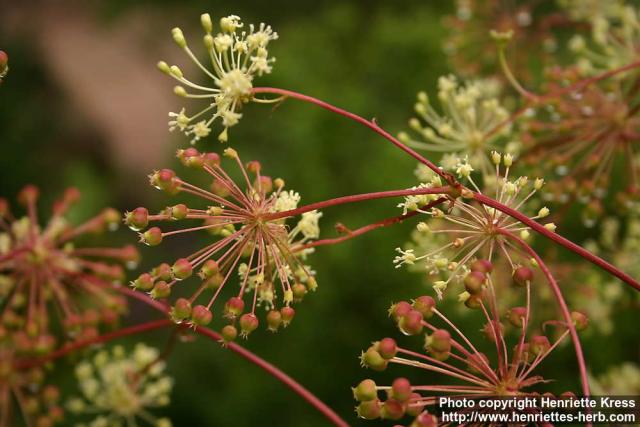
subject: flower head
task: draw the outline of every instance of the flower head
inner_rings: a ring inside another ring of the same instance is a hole
[[[220,157],[214,153],[201,153],[191,148],[178,151],[178,156],[184,164],[205,172],[213,182],[209,190],[195,186],[176,176],[174,172],[167,169],[155,172],[150,178],[153,185],[172,194],[180,193],[199,196],[205,204],[196,208],[181,204],[170,207],[155,215],[150,215],[145,208],[138,208],[126,214],[125,221],[130,227],[141,232],[141,240],[148,245],[157,245],[167,237],[190,231],[208,230],[214,239],[212,243],[190,255],[174,262],[173,266],[164,264],[132,282],[134,287],[150,292],[153,297],[164,298],[184,286],[181,281],[196,273],[201,282],[189,298],[178,298],[173,305],[172,316],[178,322],[186,321],[195,326],[208,324],[213,318],[211,310],[225,288],[233,295],[224,303],[223,316],[232,324],[226,329],[230,336],[235,336],[231,329],[236,327],[236,320],[242,336],[246,336],[258,327],[259,320],[255,313],[259,305],[267,311],[267,327],[272,331],[289,324],[295,312],[291,305],[302,300],[305,294],[316,289],[315,274],[304,261],[312,249],[305,246],[309,241],[318,237],[320,212],[305,212],[295,226],[289,227],[286,223],[287,215],[278,215],[296,208],[301,196],[297,192],[285,190],[283,179],[273,179],[262,174],[261,166],[256,160],[243,164],[236,150],[228,149],[223,153],[239,168],[242,184],[237,184],[222,165]],[[204,225],[164,232],[156,226],[143,231],[151,221],[165,221],[175,225],[182,221],[201,221]],[[237,276],[239,287],[235,290],[229,289],[229,283]]]
[[[452,281],[461,283],[469,271],[472,264],[480,257],[494,263],[494,258],[501,255],[507,260],[514,274],[521,268],[531,264],[530,260],[507,236],[514,233],[526,238],[530,235],[527,227],[500,211],[475,202],[473,198],[464,195],[454,200],[446,211],[436,207],[426,210],[416,206],[416,211],[431,218],[418,224],[414,237],[414,245],[405,250],[399,249],[400,255],[393,260],[397,267],[408,264],[426,269],[428,275],[433,281],[433,287],[438,296],[442,297],[444,291]],[[484,177],[485,194],[490,194],[501,203],[518,210],[522,209],[543,186],[543,179],[530,180],[524,176],[514,178],[510,176],[513,159],[512,155],[493,152],[490,157],[496,171],[493,177]],[[460,179],[468,181],[477,192],[482,193],[472,176],[473,168],[467,159],[459,159],[455,169]],[[549,215],[549,209],[543,206],[530,219],[541,219]],[[414,205],[408,197],[401,206]],[[556,229],[552,222],[545,225],[549,230]]]
[[[115,346],[111,351],[101,350],[90,360],[81,361],[75,368],[75,374],[81,396],[70,398],[66,405],[69,412],[81,416],[92,416],[92,420],[86,424],[78,424],[89,427],[112,426],[136,426],[138,420],[143,420],[155,427],[171,427],[171,422],[166,418],[156,418],[147,409],[161,407],[169,405],[173,381],[170,377],[164,374],[165,364],[160,358],[159,351],[139,342],[129,355],[122,346]]]
[[[416,140],[403,132],[398,136],[402,141],[416,148],[438,153],[448,153],[463,157],[468,156],[473,166],[486,171],[491,169],[488,157],[489,152],[504,144],[504,139],[510,132],[510,126],[503,126],[498,133],[492,133],[493,129],[508,117],[508,111],[501,106],[497,98],[500,86],[498,82],[490,80],[471,81],[461,85],[453,75],[440,77],[438,84],[438,98],[443,114],[438,113],[431,104],[428,95],[424,92],[419,92],[415,110],[420,119],[414,118],[409,121],[409,125],[420,136]],[[419,120],[426,122],[426,126]]]
[[[82,247],[74,245],[74,240],[84,234],[98,233],[118,225],[120,214],[112,209],[106,209],[98,215],[77,226],[72,226],[66,218],[67,211],[79,197],[79,192],[73,188],[67,190],[62,198],[54,204],[52,216],[44,226],[39,226],[37,208],[38,190],[35,186],[27,186],[20,193],[18,200],[26,209],[26,215],[16,217],[10,210],[9,205],[4,199],[0,200],[0,322],[10,334],[23,333],[30,342],[32,351],[38,353],[51,349],[55,340],[54,331],[62,330],[67,338],[87,338],[96,334],[100,324],[113,324],[126,307],[125,299],[117,293],[115,288],[124,278],[123,263],[132,267],[137,263],[139,256],[137,250],[131,245],[120,248]],[[44,348],[40,344],[45,337],[50,344]],[[58,317],[63,328],[53,327]]]
[[[262,23],[258,26],[250,25],[247,30],[238,16],[233,15],[220,19],[220,32],[214,35],[213,31],[214,27],[209,14],[202,14],[201,21],[205,34],[203,41],[211,66],[205,66],[191,50],[181,30],[177,27],[172,30],[173,39],[214,85],[198,84],[186,78],[180,68],[175,65],[169,66],[164,60],[158,63],[159,69],[178,81],[180,85],[175,87],[174,92],[181,97],[207,100],[208,104],[204,109],[192,115],[187,115],[184,108],[177,113],[169,113],[169,130],[178,130],[189,136],[194,143],[210,134],[213,122],[218,118],[222,122],[223,130],[217,137],[222,143],[228,140],[228,128],[236,125],[242,116],[240,112],[242,105],[252,100],[253,81],[255,77],[270,73],[275,59],[269,56],[268,48],[269,42],[278,39],[278,34],[268,25]]]
[[[477,313],[483,326],[480,331],[484,341],[477,340],[475,335],[458,326],[438,308],[435,300],[428,296],[421,296],[410,302],[401,301],[392,305],[388,312],[404,335],[417,336],[424,334],[423,348],[418,351],[401,346],[392,338],[385,338],[372,344],[361,356],[362,365],[375,371],[384,371],[391,365],[401,365],[440,375],[445,381],[422,384],[423,374],[415,372],[407,377],[396,378],[389,386],[379,386],[371,379],[366,379],[353,388],[354,396],[358,403],[356,411],[361,418],[370,419],[382,418],[397,421],[407,416],[413,419],[409,426],[427,426],[438,425],[438,419],[428,410],[437,405],[439,396],[462,397],[478,399],[485,397],[535,396],[539,394],[530,388],[547,382],[543,377],[535,374],[535,370],[569,333],[566,324],[557,321],[547,322],[547,327],[556,326],[560,332],[559,337],[552,341],[545,335],[531,330],[530,316],[531,312],[530,285],[526,286],[526,306],[509,308],[505,315],[501,315],[502,308],[496,295],[492,275],[479,268],[472,272],[483,276],[483,286],[474,289],[471,295],[478,297],[472,305],[465,304]]]

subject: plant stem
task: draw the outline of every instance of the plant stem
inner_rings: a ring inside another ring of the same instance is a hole
[[[398,197],[412,195],[441,194],[447,194],[449,191],[449,187],[435,187],[433,188],[423,188],[399,190],[395,190],[367,193],[339,197],[306,205],[295,209],[269,214],[264,216],[264,220],[273,220],[300,215],[306,212],[333,206],[344,204],[383,198]]]
[[[540,256],[522,239],[509,231],[502,229],[500,233],[519,244],[530,256],[534,258],[547,280],[555,295],[573,342],[577,359],[582,387],[583,396],[589,397],[590,393],[586,365],[583,352],[579,338],[569,310],[560,288],[552,274]]]
[[[538,233],[570,250],[625,282],[636,289],[640,291],[640,284],[630,276],[611,264],[578,245],[554,232],[549,231],[542,225],[516,210],[502,204],[482,194],[474,193],[474,198],[481,203],[499,210],[504,213],[518,220]]]

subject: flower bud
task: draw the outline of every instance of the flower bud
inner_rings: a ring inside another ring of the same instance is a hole
[[[399,377],[394,380],[391,386],[389,397],[393,398],[399,402],[405,402],[411,397],[412,389],[411,385],[408,379],[403,377]]]
[[[177,280],[183,280],[191,276],[193,272],[193,267],[190,261],[184,257],[180,259],[176,260],[171,269],[173,277]]]
[[[211,33],[213,29],[213,26],[211,18],[209,14],[207,13],[203,13],[200,18],[202,27],[206,33]]]
[[[475,271],[487,274],[491,272],[493,270],[493,266],[491,262],[489,260],[483,259],[477,259],[471,263],[470,268],[473,271]]]
[[[169,65],[164,61],[159,61],[157,64],[157,68],[162,72],[168,75],[172,72],[171,71]]]
[[[537,335],[532,337],[529,343],[529,348],[532,354],[537,355],[535,356],[541,355],[545,353],[549,350],[551,345],[547,337],[542,335]]]
[[[381,408],[380,415],[382,419],[398,420],[404,416],[404,408],[401,403],[394,399],[389,399],[383,403]]]
[[[213,316],[210,310],[206,306],[202,305],[198,305],[193,308],[191,315],[192,323],[199,326],[205,326],[209,324],[212,320]]]
[[[422,332],[423,326],[422,324],[423,318],[422,314],[418,311],[413,309],[399,319],[398,326],[401,332],[406,335],[416,335]]]
[[[356,387],[352,388],[353,394],[355,399],[360,402],[371,401],[377,399],[377,388],[376,384],[373,380],[369,379],[365,379],[359,383]]]
[[[581,331],[585,329],[588,325],[589,320],[587,316],[583,313],[578,311],[572,311],[571,314],[571,318],[575,326],[576,330]]]
[[[244,302],[241,298],[237,297],[232,297],[225,303],[224,310],[224,316],[230,319],[234,319],[242,313],[244,309]]]
[[[17,198],[20,204],[26,206],[32,203],[35,203],[39,196],[39,190],[36,186],[32,185],[25,185],[19,193]]]
[[[188,299],[182,298],[178,298],[175,303],[171,311],[171,317],[175,320],[179,321],[190,317],[192,310],[191,304]]]
[[[374,347],[370,347],[368,350],[361,355],[361,364],[365,367],[372,369],[376,371],[383,371],[387,367],[388,361],[383,358],[380,354]]]
[[[279,328],[283,321],[281,312],[276,310],[272,310],[270,311],[269,311],[266,317],[267,323],[267,329],[272,332],[276,332]]]
[[[181,48],[184,48],[188,45],[181,29],[177,27],[176,27],[172,29],[172,36],[177,45]]]
[[[163,238],[161,229],[158,227],[153,227],[145,232],[140,234],[140,241],[145,244],[149,246],[155,246],[161,243]]]
[[[395,340],[391,338],[384,338],[377,343],[377,350],[383,358],[388,360],[394,358],[397,352],[397,345]]]
[[[513,279],[515,284],[519,286],[525,286],[529,283],[530,284],[532,280],[534,275],[533,270],[527,267],[523,266],[519,266],[514,270],[513,275]]]
[[[471,271],[465,276],[464,281],[464,285],[466,290],[472,295],[477,295],[483,292],[483,286],[486,280],[485,274],[479,271]]]
[[[422,315],[424,319],[429,319],[433,314],[433,309],[436,304],[435,300],[429,296],[420,296],[414,300],[412,305],[415,310],[419,311]]]
[[[252,332],[258,328],[259,324],[258,318],[252,313],[246,313],[240,317],[239,321],[240,329],[240,333],[242,337],[246,338]]]
[[[154,281],[152,276],[147,273],[142,273],[138,278],[131,282],[131,284],[135,289],[139,289],[144,291],[148,291],[152,289],[154,285]]]
[[[524,320],[526,316],[526,307],[513,307],[508,311],[507,317],[509,321],[514,327],[521,328],[523,325]]]
[[[365,419],[370,420],[376,419],[380,417],[381,409],[380,401],[377,399],[361,402],[356,408],[356,412],[358,417]]]
[[[295,314],[295,310],[291,307],[289,306],[285,306],[280,309],[280,311],[282,318],[283,326],[286,327],[290,324]]]

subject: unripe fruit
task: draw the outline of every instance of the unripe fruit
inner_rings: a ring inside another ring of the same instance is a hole
[[[258,190],[260,189],[265,193],[270,193],[273,189],[273,182],[270,176],[260,176],[259,179],[254,180],[254,188]]]
[[[153,227],[148,230],[140,235],[141,237],[141,242],[149,246],[155,246],[161,243],[163,238],[161,229],[158,227]]]
[[[147,273],[143,273],[136,279],[131,283],[134,288],[139,289],[144,291],[148,291],[152,289],[154,285],[154,281],[152,276]]]
[[[280,311],[282,318],[283,326],[286,327],[290,324],[295,314],[295,310],[291,307],[289,306],[285,306],[280,309]]]
[[[277,331],[282,323],[282,321],[283,321],[281,312],[276,310],[270,310],[266,317],[267,323],[267,329],[272,332],[277,332]]]
[[[228,188],[220,180],[216,179],[212,182],[211,187],[211,191],[215,194],[221,197],[225,198],[229,196],[230,192]]]
[[[491,262],[485,259],[478,259],[474,261],[470,264],[470,269],[475,272],[479,272],[487,274],[491,272],[493,270],[493,266]]]
[[[412,310],[405,314],[398,322],[398,326],[401,332],[406,335],[415,335],[421,333],[423,327],[422,322],[423,318],[420,312],[412,309]]]
[[[163,263],[154,268],[151,272],[152,276],[158,280],[169,281],[172,279],[171,268],[167,263]]]
[[[537,356],[546,353],[549,349],[551,345],[547,337],[542,335],[538,335],[532,337],[529,344],[529,348],[532,354]]]
[[[184,204],[179,204],[168,208],[168,212],[172,220],[180,220],[186,218],[186,217],[188,213],[188,207]]]
[[[467,308],[473,309],[477,309],[481,307],[482,305],[482,301],[483,293],[481,292],[480,294],[476,295],[471,295],[466,299],[464,303]]]
[[[176,175],[175,172],[169,169],[163,169],[158,171],[151,175],[150,180],[151,184],[155,187],[162,190],[169,191],[174,190],[176,185],[175,182]]]
[[[375,400],[361,402],[356,408],[356,412],[358,417],[365,419],[370,420],[376,419],[380,417],[381,407],[379,400],[375,399]]]
[[[429,319],[433,314],[433,309],[436,304],[435,300],[429,296],[420,296],[414,300],[412,305],[415,310],[419,311],[422,315],[424,319]]]
[[[486,280],[486,276],[484,273],[477,271],[472,271],[466,275],[464,279],[464,284],[466,291],[473,295],[477,295],[481,293],[483,289],[483,286]]]
[[[393,398],[399,402],[405,402],[411,397],[412,389],[411,385],[408,379],[401,377],[395,379],[392,384],[390,390],[389,397]]]
[[[230,319],[234,319],[239,316],[243,312],[244,308],[244,302],[241,298],[237,297],[232,297],[225,303],[224,310],[224,316]]]
[[[383,403],[380,413],[381,418],[385,419],[396,420],[401,419],[404,415],[404,408],[401,403],[394,399],[389,399]]]
[[[495,343],[497,338],[496,334],[503,335],[503,324],[495,320],[492,320],[489,324],[489,322],[485,323],[482,330],[488,340]]]
[[[485,371],[487,366],[490,366],[488,357],[483,353],[471,353],[467,358],[467,370],[475,374]]]
[[[208,153],[203,153],[202,157],[205,165],[206,165],[212,168],[220,164],[220,157],[217,153],[211,152],[206,152]]]
[[[227,325],[222,328],[221,333],[223,345],[228,343],[236,340],[238,332],[236,327],[232,325]]]
[[[451,335],[447,330],[443,329],[438,329],[428,336],[426,340],[426,344],[427,350],[433,353],[448,353],[451,349]]]
[[[509,310],[507,317],[509,321],[514,327],[521,328],[526,317],[526,307],[514,307]]]
[[[361,360],[362,365],[368,368],[372,369],[376,371],[383,371],[386,367],[388,363],[375,349],[376,348],[370,347],[366,352],[361,355]]]
[[[179,321],[183,320],[190,317],[192,310],[191,304],[188,299],[182,298],[178,298],[175,303],[171,311],[172,318]]]
[[[199,277],[203,279],[207,279],[211,277],[219,271],[219,266],[217,262],[215,260],[209,259],[203,265],[199,273],[198,272]]]
[[[369,379],[365,379],[359,383],[356,387],[352,388],[353,394],[355,399],[360,402],[371,401],[377,399],[377,389],[376,384],[373,380]]]
[[[401,301],[392,305],[389,310],[389,315],[393,317],[397,323],[405,314],[412,310],[412,305],[405,301]]]
[[[534,273],[530,268],[523,266],[519,266],[514,270],[513,275],[513,279],[515,284],[519,286],[525,286],[533,280]]]
[[[306,287],[302,284],[301,283],[297,283],[292,286],[292,290],[295,303],[296,302],[300,302],[303,298],[307,292],[307,291]]]
[[[384,338],[377,343],[377,350],[383,358],[388,360],[394,358],[397,352],[397,345],[395,340],[391,338]]]
[[[176,260],[171,269],[173,275],[176,280],[182,280],[187,278],[191,276],[193,272],[193,267],[190,261],[185,258],[180,259]]]
[[[127,226],[136,231],[139,231],[147,227],[148,223],[148,210],[143,207],[139,207],[131,211],[126,213],[124,221]]]
[[[252,332],[258,328],[259,322],[256,316],[252,313],[246,313],[240,317],[239,321],[240,329],[240,333],[242,337],[246,338]]]
[[[193,308],[191,315],[192,323],[199,326],[205,326],[209,324],[212,320],[213,316],[210,310],[206,306],[202,305],[198,305]]]
[[[415,421],[409,427],[435,427],[439,425],[438,420],[436,416],[425,411],[416,417]]]
[[[589,320],[587,316],[584,313],[576,311],[572,311],[574,312],[571,312],[571,317],[576,329],[576,330],[580,331],[584,330],[588,326]]]
[[[155,299],[163,299],[169,297],[171,293],[171,289],[169,285],[164,281],[159,281],[155,283],[155,284],[151,292],[150,291],[150,296]]]

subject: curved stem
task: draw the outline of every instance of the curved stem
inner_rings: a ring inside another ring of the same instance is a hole
[[[335,412],[303,386],[273,365],[238,344],[232,342],[227,344],[228,349],[261,368],[284,384],[309,403],[336,426],[343,427],[349,427],[348,423],[341,419]],[[114,339],[126,336],[172,326],[186,330],[190,326],[185,323],[177,325],[170,319],[161,319],[125,328],[90,339],[73,343],[38,359],[24,361],[15,365],[16,369],[23,369],[39,365],[64,356],[72,352],[94,344],[105,343]],[[146,303],[151,307],[166,315],[168,311],[166,307],[143,294],[137,299]],[[195,332],[218,342],[222,341],[221,335],[210,329],[203,327],[196,327]]]
[[[481,203],[499,210],[504,213],[516,219],[540,234],[568,249],[620,279],[636,289],[640,291],[640,283],[630,276],[603,259],[595,255],[578,245],[554,232],[549,231],[542,225],[516,210],[500,203],[480,193],[474,193],[473,197]]]
[[[583,352],[579,338],[569,310],[561,290],[552,274],[540,256],[521,238],[506,230],[502,229],[499,232],[508,238],[516,242],[536,261],[547,280],[555,295],[573,342],[577,359],[581,380],[583,396],[589,397],[590,393],[586,365]]]
[[[414,195],[441,194],[447,194],[449,191],[449,187],[435,187],[433,188],[423,188],[399,190],[394,190],[368,193],[344,196],[306,205],[299,208],[286,211],[273,213],[264,216],[264,220],[272,220],[299,215],[311,211],[328,207],[344,204],[376,199]]]
[[[313,97],[292,91],[284,89],[269,87],[257,87],[252,90],[253,94],[266,93],[276,94],[297,99],[317,105],[334,113],[344,116],[364,125],[385,138],[420,162],[424,164],[437,174],[444,178],[449,182],[451,176],[443,171],[430,161],[412,149],[408,147],[379,126],[374,119],[368,120],[360,116]]]

